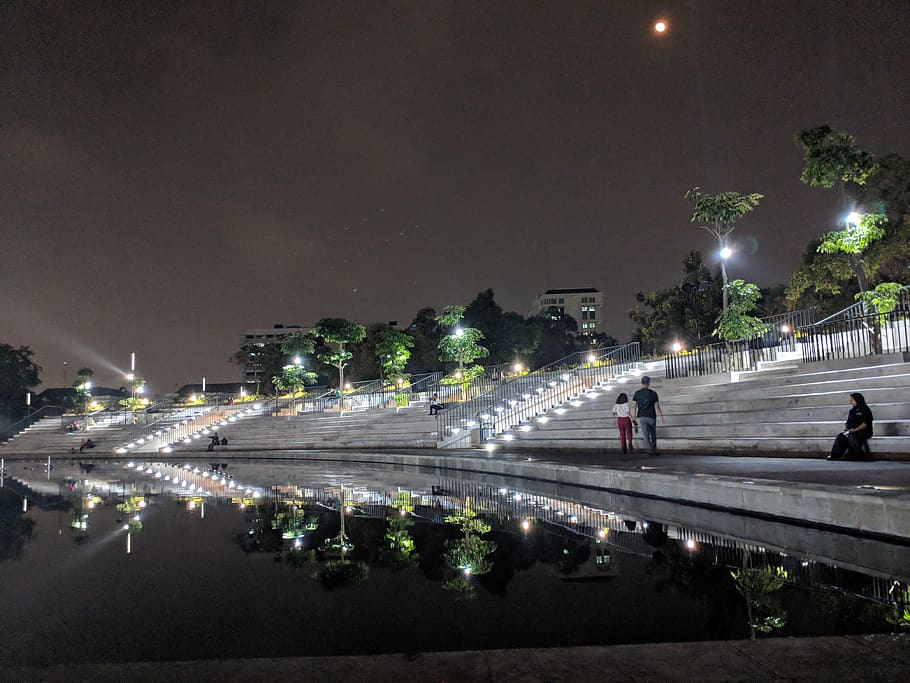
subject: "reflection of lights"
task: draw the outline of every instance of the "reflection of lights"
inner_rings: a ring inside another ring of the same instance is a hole
[[[532,426],[528,425],[521,425],[519,429],[523,432],[528,432],[532,430]]]
[[[538,422],[545,424],[546,423],[550,420],[549,419],[547,416],[541,416],[537,418]]]
[[[133,468],[135,467],[135,463],[131,461],[132,462],[127,463],[127,467],[129,468]]]
[[[504,434],[503,437],[503,439],[507,441],[511,441],[514,439],[514,435],[512,434]]]
[[[492,443],[489,443],[485,444],[485,449],[489,452],[495,450],[496,446],[496,444]]]
[[[569,519],[570,522],[573,523],[577,523],[578,521],[578,517],[575,515],[571,515]]]

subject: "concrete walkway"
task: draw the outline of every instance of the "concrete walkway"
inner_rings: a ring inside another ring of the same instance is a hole
[[[570,683],[616,681],[901,681],[910,680],[910,636],[877,635],[802,639],[772,638],[761,640],[565,648],[422,653],[388,655],[210,661],[97,664],[70,664],[43,668],[31,667],[0,669],[0,679],[38,681],[196,681],[290,681],[388,683],[392,681],[447,682],[485,682],[530,681]]]

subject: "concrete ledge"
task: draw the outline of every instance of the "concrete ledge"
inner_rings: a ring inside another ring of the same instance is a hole
[[[753,641],[715,641],[654,644],[346,656],[170,662],[80,663],[45,667],[0,668],[2,680],[57,681],[89,680],[101,682],[142,681],[253,681],[293,680],[326,683],[356,681],[364,683],[398,681],[494,682],[511,681],[593,682],[610,681],[902,681],[910,678],[910,636],[868,635],[862,636],[807,638],[769,638]]]

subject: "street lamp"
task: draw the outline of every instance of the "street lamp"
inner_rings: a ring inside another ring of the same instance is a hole
[[[722,295],[722,299],[723,313],[726,314],[728,307],[728,293],[727,289],[728,279],[726,267],[727,260],[731,258],[733,254],[733,250],[727,246],[722,246],[719,253],[721,260],[721,268],[723,284]]]

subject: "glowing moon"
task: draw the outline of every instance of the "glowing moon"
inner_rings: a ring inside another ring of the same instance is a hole
[[[654,32],[661,34],[666,32],[668,28],[666,21],[659,21],[654,24]]]

